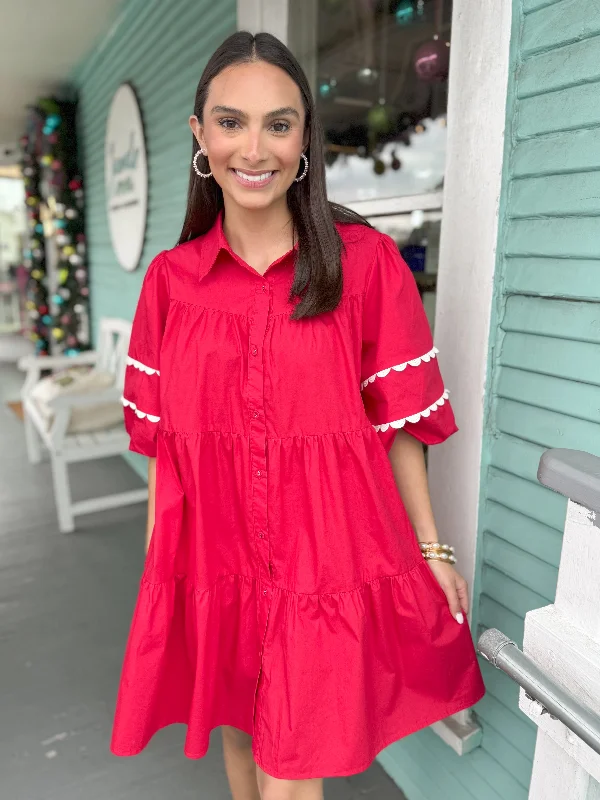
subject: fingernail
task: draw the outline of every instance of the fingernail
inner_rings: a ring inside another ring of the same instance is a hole
[[[462,612],[458,612],[455,617],[458,623],[463,624],[464,620],[464,618]]]

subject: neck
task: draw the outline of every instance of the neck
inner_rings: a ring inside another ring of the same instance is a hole
[[[262,253],[266,259],[276,260],[272,253],[284,253],[293,246],[293,230],[292,217],[285,201],[269,208],[257,210],[245,209],[236,204],[228,203],[225,197],[225,212],[223,224],[223,228],[226,238],[234,252],[251,265],[257,261],[258,254]]]

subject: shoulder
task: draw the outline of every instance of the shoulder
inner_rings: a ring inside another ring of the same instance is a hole
[[[402,261],[397,246],[391,237],[371,227],[360,224],[344,224],[336,223],[336,227],[341,237],[344,248],[342,259],[345,280],[357,293],[365,290],[373,271],[377,271],[383,265],[396,263]]]
[[[206,254],[205,235],[161,251],[150,264],[149,271],[153,268],[165,273],[173,290],[177,293],[177,287],[189,285],[190,281],[196,282],[203,264],[206,260]]]

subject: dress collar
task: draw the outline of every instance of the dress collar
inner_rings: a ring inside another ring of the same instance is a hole
[[[214,224],[209,231],[201,237],[199,237],[202,242],[202,255],[199,270],[199,280],[201,280],[209,273],[216,262],[219,255],[222,251],[226,251],[230,256],[242,266],[259,276],[259,273],[243,261],[232,249],[225,235],[223,228],[223,221],[224,213],[221,208]],[[284,254],[269,266],[268,271],[274,266],[286,259],[292,252],[298,250],[298,242],[296,242],[293,248]]]

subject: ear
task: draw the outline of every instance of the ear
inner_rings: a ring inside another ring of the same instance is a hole
[[[205,147],[204,136],[204,129],[202,124],[195,115],[189,116],[189,125],[196,139],[201,147]]]

